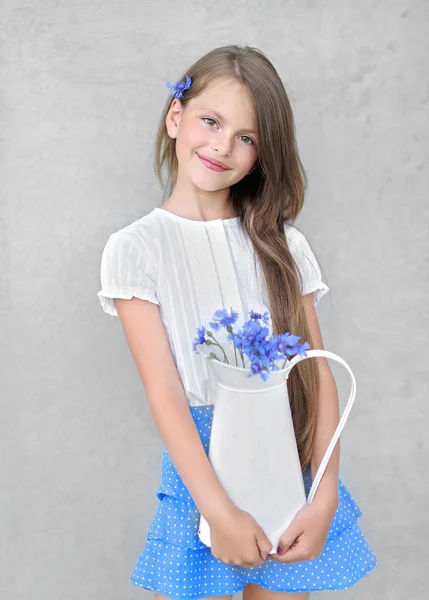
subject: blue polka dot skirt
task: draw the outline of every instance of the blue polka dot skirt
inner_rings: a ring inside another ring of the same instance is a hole
[[[374,568],[377,561],[358,524],[362,511],[339,477],[339,504],[331,525],[324,549],[318,558],[297,563],[282,564],[270,558],[258,567],[245,567],[223,563],[215,558],[208,547],[201,542],[198,533],[200,513],[164,447],[161,468],[162,472],[161,483],[157,493],[159,504],[146,538],[146,543],[129,580],[133,585],[177,599],[192,599],[233,594],[241,591],[245,585],[251,583],[276,592],[307,592],[323,590],[339,590],[351,587]],[[190,408],[205,449],[208,454],[213,410],[213,405]],[[312,483],[310,468],[303,472],[305,488],[307,497]]]

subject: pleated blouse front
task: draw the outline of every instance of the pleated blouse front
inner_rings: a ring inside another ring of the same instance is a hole
[[[136,297],[159,305],[160,313],[180,377],[190,406],[203,406],[213,403],[216,383],[206,360],[191,349],[198,328],[212,320],[214,311],[222,308],[239,311],[238,327],[244,322],[250,309],[261,313],[269,309],[267,292],[262,271],[250,238],[237,217],[204,221],[190,220],[158,207],[138,220],[110,235],[102,253],[101,264],[101,289],[98,293],[102,309],[111,316],[118,316],[113,299]],[[330,288],[322,280],[320,266],[305,236],[295,226],[285,223],[284,228],[290,250],[302,279],[302,295],[313,292],[315,306]]]

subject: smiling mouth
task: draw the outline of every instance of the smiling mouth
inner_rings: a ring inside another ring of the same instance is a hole
[[[230,169],[217,163],[213,162],[209,159],[207,159],[203,157],[197,153],[197,155],[202,163],[208,168],[215,171],[220,172],[226,171]]]

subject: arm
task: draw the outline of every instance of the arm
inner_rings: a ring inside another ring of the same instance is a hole
[[[337,389],[335,380],[331,372],[328,361],[325,357],[317,357],[313,359],[318,363],[320,376],[319,403],[315,439],[315,445],[311,462],[311,473],[314,478],[339,421],[339,410]],[[340,445],[338,440],[331,455],[313,501],[325,505],[335,511],[338,505],[338,484],[340,453]],[[324,349],[321,333],[314,305],[313,292],[303,296],[303,300],[309,328],[313,339],[312,349]]]
[[[271,556],[277,561],[284,563],[312,560],[320,555],[325,545],[331,523],[338,506],[339,446],[337,442],[332,453],[312,502],[301,509],[287,529],[280,538],[277,554]],[[335,381],[332,375],[326,357],[315,357],[319,367],[320,381],[318,412],[315,437],[315,444],[310,466],[313,481],[339,420],[338,409],[338,400]],[[302,296],[309,328],[312,335],[312,349],[324,349],[314,305],[314,297],[312,292]]]
[[[215,515],[217,519],[233,505],[220,483],[205,452],[196,426],[191,414],[179,374],[174,361],[159,310],[159,305],[133,297],[131,300],[115,299],[115,304],[129,348],[144,386],[153,418],[165,446],[173,462],[200,511],[209,523]]]

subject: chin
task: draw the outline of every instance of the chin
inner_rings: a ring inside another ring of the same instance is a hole
[[[212,176],[202,176],[199,174],[195,174],[189,178],[193,185],[204,191],[215,192],[223,189],[228,188],[237,183],[243,179],[245,175],[237,177],[237,174],[233,179],[222,177],[222,173],[216,182],[216,175],[220,175],[214,172]]]
[[[201,190],[209,192],[216,192],[226,188],[233,184],[229,182],[225,185],[218,183],[213,182],[215,181],[208,181],[207,179],[199,178],[192,178],[191,180],[193,185]]]
[[[216,186],[200,185],[196,185],[196,187],[202,191],[209,192],[217,192],[224,189],[231,187],[229,186],[221,186],[223,187]]]

